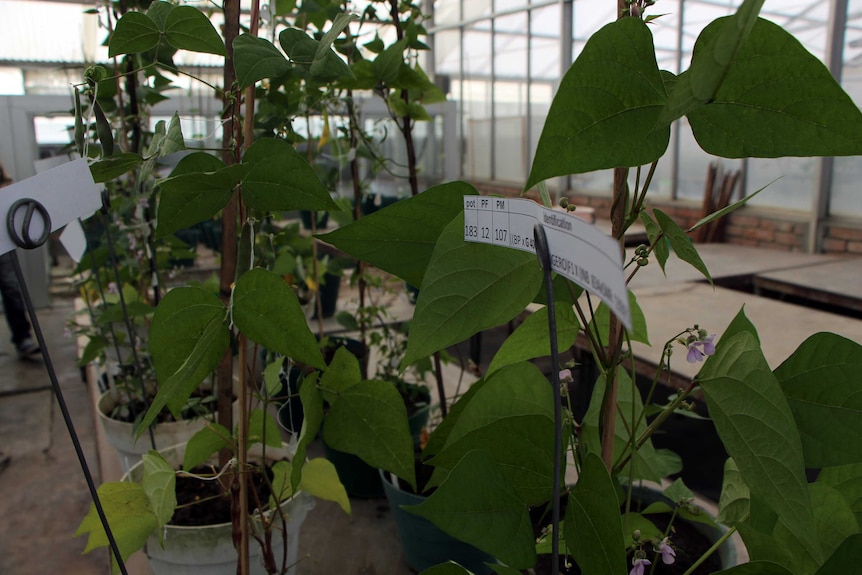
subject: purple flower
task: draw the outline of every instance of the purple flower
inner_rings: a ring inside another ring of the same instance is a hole
[[[116,283],[114,282],[109,282],[107,289],[108,293],[115,294],[119,294],[119,291]]]
[[[715,352],[715,346],[713,342],[716,334],[712,334],[698,339],[692,338],[686,345],[688,351],[686,360],[690,363],[702,362],[704,357],[713,355]]]
[[[633,567],[628,575],[643,575],[646,566],[650,565],[651,563],[648,559],[642,558],[633,558],[632,563]]]
[[[559,372],[559,378],[561,382],[565,383],[573,381],[573,377],[570,369],[564,369]]]
[[[668,541],[668,537],[665,537],[661,542],[658,552],[661,553],[663,563],[667,565],[673,564],[675,561],[675,552],[669,544]]]

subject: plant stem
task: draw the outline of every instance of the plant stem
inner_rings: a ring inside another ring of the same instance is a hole
[[[737,529],[736,525],[729,528],[694,564],[682,575],[690,575],[716,551],[720,548],[720,547]],[[747,514],[739,523],[744,522],[750,514]]]

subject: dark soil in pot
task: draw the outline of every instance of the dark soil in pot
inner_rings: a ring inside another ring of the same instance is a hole
[[[190,526],[212,525],[231,522],[231,510],[230,477],[227,473],[218,480],[207,480],[181,474],[176,478],[177,507],[169,524],[173,525]],[[259,467],[252,464],[254,472],[250,474],[250,487],[255,488],[249,490],[249,509],[259,508],[259,503],[265,505],[269,500],[271,493],[269,481],[265,481]],[[208,478],[213,477],[217,471],[210,466],[202,465],[193,469],[190,473]],[[267,467],[267,475],[272,478],[272,471]]]

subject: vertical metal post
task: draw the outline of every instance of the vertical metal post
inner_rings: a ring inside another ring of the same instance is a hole
[[[559,573],[559,545],[560,501],[562,462],[562,412],[561,383],[559,377],[559,353],[556,334],[556,324],[554,294],[551,271],[550,254],[546,234],[542,225],[537,223],[534,227],[534,236],[537,255],[543,270],[546,292],[548,314],[551,358],[551,382],[553,389],[555,430],[554,445],[553,492],[552,507],[552,564],[551,573],[555,574]]]

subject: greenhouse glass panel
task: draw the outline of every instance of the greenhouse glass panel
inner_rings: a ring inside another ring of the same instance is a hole
[[[464,0],[462,9],[463,11],[463,17],[465,21],[468,21],[490,15],[492,11],[492,5],[491,0]]]
[[[558,81],[561,75],[559,32],[560,8],[555,5],[535,9],[531,12],[530,23],[530,73],[532,81],[543,80]]]
[[[436,72],[437,74],[460,75],[461,57],[461,44],[460,46],[461,32],[458,30],[449,30],[438,32],[434,37],[434,49],[433,53]]]
[[[460,22],[460,12],[461,0],[435,0],[433,4],[433,17],[435,25],[455,24]]]

